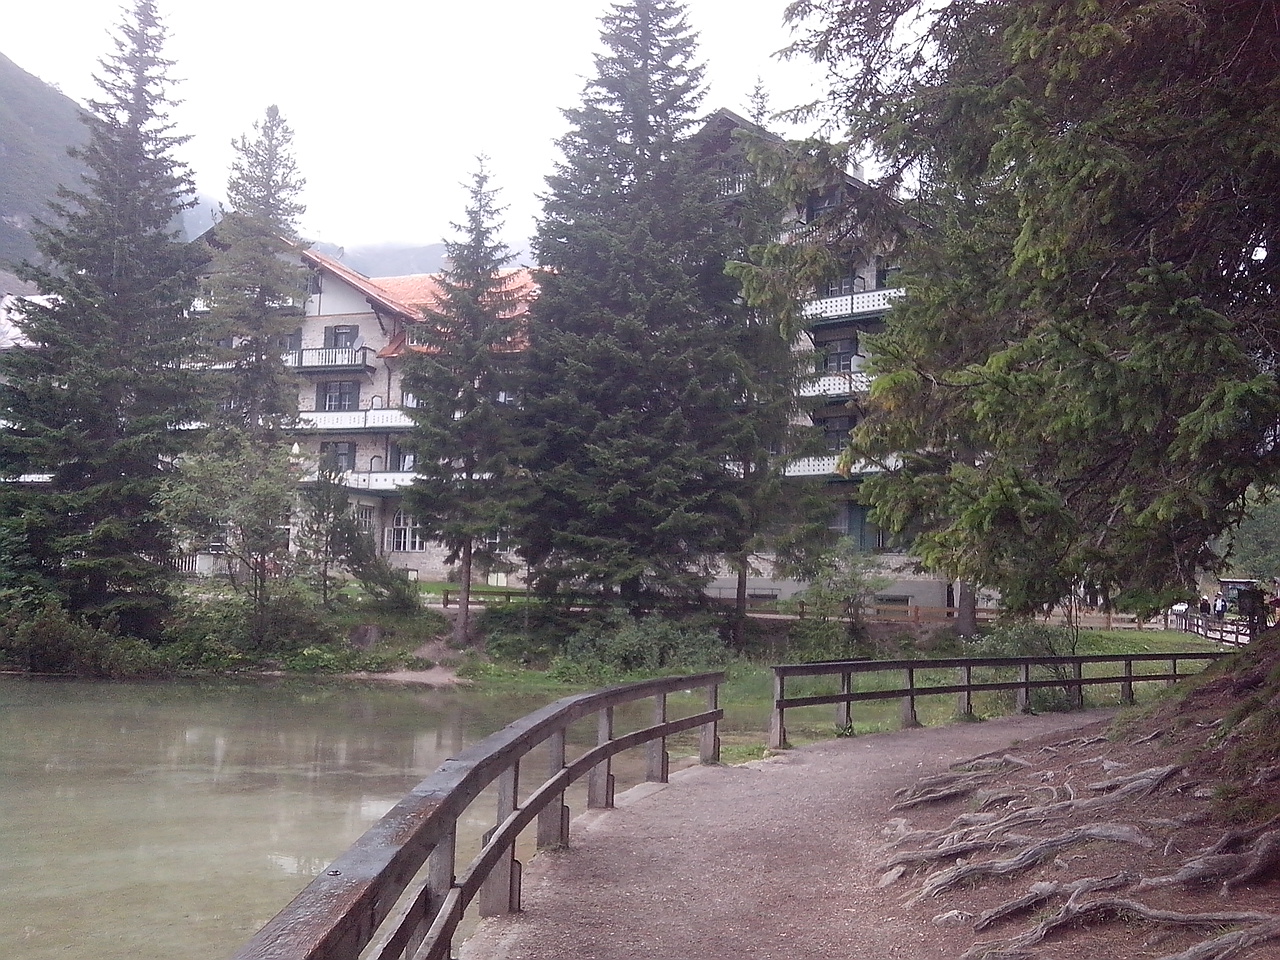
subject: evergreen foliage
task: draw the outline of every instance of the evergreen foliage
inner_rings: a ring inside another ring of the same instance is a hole
[[[831,95],[859,141],[874,145],[885,167],[885,189],[915,180],[920,192],[911,209],[928,228],[917,235],[905,302],[875,345],[877,379],[869,415],[855,437],[855,455],[879,459],[888,470],[865,484],[883,522],[923,530],[916,546],[929,567],[1000,589],[1006,608],[1034,611],[1074,595],[1131,609],[1152,610],[1193,588],[1200,570],[1218,563],[1208,543],[1240,516],[1250,484],[1274,484],[1279,466],[1275,247],[1280,205],[1278,22],[1255,5],[1224,0],[1124,0],[1103,4],[1073,0],[937,4],[903,0],[832,5],[800,0],[789,15],[808,29],[794,49],[835,67],[842,79]]]
[[[297,414],[297,384],[283,363],[282,352],[303,314],[307,273],[298,263],[297,219],[305,210],[298,197],[306,181],[300,176],[292,148],[293,133],[275,105],[267,107],[263,120],[254,123],[254,137],[243,135],[231,142],[235,151],[227,187],[230,210],[224,211],[212,234],[213,255],[203,292],[208,308],[209,337],[218,345],[211,354],[229,374],[220,423],[257,434],[263,444],[279,440],[279,431],[292,425]]]
[[[690,138],[700,98],[701,71],[682,5],[666,0],[630,0],[615,5],[602,21],[603,47],[580,107],[564,111],[572,129],[558,142],[564,158],[552,176],[534,249],[543,271],[531,326],[527,381],[522,392],[530,453],[525,461],[539,488],[525,512],[520,539],[541,589],[573,584],[621,596],[634,610],[655,596],[691,595],[705,583],[714,555],[727,547],[739,507],[734,495],[732,416],[746,390],[736,340],[743,318],[736,285],[724,272],[725,257],[737,245],[714,174],[698,163]]]
[[[53,298],[45,305],[30,304],[20,326],[35,348],[7,351],[0,359],[0,418],[9,426],[0,437],[0,476],[49,475],[48,483],[15,485],[5,494],[11,511],[6,542],[20,554],[0,561],[29,570],[29,580],[96,625],[114,619],[123,633],[155,637],[169,605],[173,536],[154,503],[161,483],[193,434],[182,427],[203,419],[197,373],[188,361],[196,352],[196,325],[187,315],[202,255],[179,241],[172,226],[192,190],[188,171],[172,154],[185,138],[175,135],[166,117],[168,61],[161,55],[166,34],[151,0],[138,0],[125,15],[97,80],[102,95],[88,104],[88,144],[73,153],[89,170],[79,191],[64,187],[52,207],[55,223],[40,225],[36,241],[46,265],[24,267],[24,276]]]
[[[461,645],[467,638],[470,585],[475,567],[487,570],[503,562],[498,547],[510,525],[524,485],[514,459],[518,440],[514,417],[516,359],[524,334],[517,315],[521,300],[520,277],[505,268],[514,258],[498,238],[501,212],[482,160],[470,186],[464,224],[454,224],[460,238],[445,244],[449,264],[439,275],[440,297],[435,308],[427,311],[418,346],[405,366],[404,383],[417,402],[410,412],[416,427],[404,444],[416,451],[414,483],[405,491],[405,502],[428,533],[447,548],[446,562],[459,564],[461,595],[454,635]]]

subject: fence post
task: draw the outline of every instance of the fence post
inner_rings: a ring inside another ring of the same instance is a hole
[[[1016,710],[1020,713],[1031,713],[1030,663],[1024,661],[1019,666],[1019,681],[1022,685],[1017,689],[1016,700]]]
[[[958,668],[960,675],[960,682],[965,688],[958,694],[957,713],[960,718],[973,718],[972,693],[972,665],[963,665]]]
[[[1126,659],[1124,662],[1124,679],[1121,685],[1121,703],[1125,705],[1133,705],[1135,701],[1134,694],[1133,676],[1134,676],[1132,659]]]
[[[589,808],[609,808],[613,807],[614,779],[611,773],[611,758],[607,757],[590,770],[588,777],[588,791],[587,804]],[[598,716],[598,729],[597,746],[603,746],[613,739],[613,706],[608,706]]]
[[[428,858],[425,895],[422,901],[423,915],[405,948],[404,956],[414,956],[430,929],[454,883],[455,877],[454,873],[456,854],[456,823],[440,838]]]
[[[784,749],[788,748],[784,719],[784,709],[781,704],[785,697],[785,679],[775,668],[774,675],[774,708],[771,719],[769,745],[771,749]]]
[[[520,911],[520,865],[515,859],[514,841],[504,852],[483,883],[479,895],[479,911],[482,918]],[[515,761],[498,777],[497,825],[501,825],[516,809],[519,779],[519,762]]]
[[[906,678],[907,696],[902,699],[902,728],[921,727],[916,710],[915,699],[915,670],[907,667],[905,671]]]
[[[852,719],[851,712],[852,702],[848,698],[852,692],[852,671],[846,671],[841,674],[840,694],[846,698],[837,704],[837,716],[836,725],[840,731],[851,730],[852,726]]]
[[[1176,685],[1178,678],[1178,657],[1171,657],[1170,660],[1171,667],[1170,671],[1171,675],[1166,681],[1166,687],[1172,687]]]
[[[563,792],[538,814],[537,835],[536,843],[538,850],[568,846],[569,838],[569,808],[564,802]],[[548,777],[554,777],[564,769],[566,756],[566,731],[562,729],[551,735],[548,741]]]
[[[700,732],[700,762],[707,764],[718,763],[720,759],[720,740],[718,736],[718,722],[714,720],[702,726]],[[710,712],[718,709],[718,683],[713,683],[708,686],[707,707]]]
[[[649,742],[647,754],[646,780],[650,782],[668,783],[669,755],[666,749],[666,738],[662,737]],[[663,692],[656,695],[654,700],[653,721],[656,726],[667,722],[667,694]]]
[[[1083,709],[1084,705],[1084,689],[1082,681],[1083,677],[1083,665],[1082,661],[1078,660],[1073,663],[1073,677],[1074,683],[1071,689],[1070,703],[1073,709]]]

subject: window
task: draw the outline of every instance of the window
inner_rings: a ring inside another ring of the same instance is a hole
[[[280,345],[283,350],[296,353],[302,349],[302,329],[297,327],[294,331],[281,338]]]
[[[393,444],[390,453],[390,467],[392,471],[403,472],[409,472],[414,470],[415,459],[415,455],[412,451],[402,448],[397,444]]]
[[[359,325],[336,325],[325,328],[324,333],[325,340],[324,345],[326,349],[349,349],[355,347],[359,337]]]
[[[887,260],[886,258],[877,256],[876,261],[876,289],[887,288],[901,268],[899,265]]]
[[[406,391],[402,393],[402,407],[408,409],[417,409],[418,403],[416,396],[411,392]]]
[[[884,551],[889,545],[888,538],[882,530],[868,518],[868,507],[851,501],[843,501],[835,505],[834,515],[828,525],[837,535],[851,537],[860,551]]]
[[[806,222],[812,223],[840,207],[841,197],[838,189],[825,194],[812,197],[807,204],[806,217]]]
[[[829,373],[840,372],[849,372],[855,369],[856,363],[855,358],[859,356],[858,350],[859,346],[857,336],[852,336],[841,339],[823,342],[819,346],[823,353],[822,370]]]
[[[322,411],[353,411],[359,409],[360,385],[358,381],[343,380],[322,382],[318,385],[317,394],[316,409]]]
[[[864,289],[865,284],[862,278],[853,273],[849,273],[827,282],[825,296],[832,297],[848,295],[860,292]]]
[[[849,434],[856,422],[853,416],[834,416],[824,418],[820,423],[823,430],[826,447],[829,452],[838,453],[843,451],[848,444],[850,439]]]
[[[375,506],[364,504],[356,504],[353,509],[353,518],[357,529],[367,534],[372,534],[374,529],[375,515]]]
[[[352,442],[321,442],[320,447],[321,458],[337,470],[346,471],[354,470],[356,466],[356,444]]]
[[[417,518],[401,509],[394,516],[391,527],[386,531],[387,550],[394,552],[421,552],[427,549],[427,541],[421,530]]]

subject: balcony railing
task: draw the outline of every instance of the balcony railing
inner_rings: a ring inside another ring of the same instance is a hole
[[[413,426],[412,418],[402,409],[396,408],[381,408],[377,409],[344,411],[299,411],[299,418],[303,429],[326,431],[386,429],[407,429]]]
[[[886,312],[891,307],[894,300],[902,295],[903,291],[898,288],[884,288],[875,290],[813,300],[805,305],[802,311],[803,316],[809,319],[828,319]]]
[[[787,464],[786,475],[795,477],[806,476],[833,476],[838,474],[839,454],[833,454],[798,458]],[[852,464],[849,472],[851,476],[877,472],[882,468],[878,466],[864,461],[859,461]]]
[[[365,370],[373,368],[373,348],[366,346],[349,348],[307,348],[286,352],[282,358],[286,367],[296,370]]]
[[[343,474],[343,482],[348,488],[373,491],[384,490],[395,490],[410,485],[413,481],[416,475],[413,471],[382,471],[372,472],[350,471]]]
[[[870,385],[870,378],[861,371],[826,373],[815,376],[802,384],[799,391],[801,397],[845,397],[858,393],[866,392]]]

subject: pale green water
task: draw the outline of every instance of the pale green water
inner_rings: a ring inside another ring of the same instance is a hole
[[[452,754],[545,702],[473,692],[300,683],[104,684],[0,678],[0,957],[4,960],[124,960],[225,958],[417,782]]]

